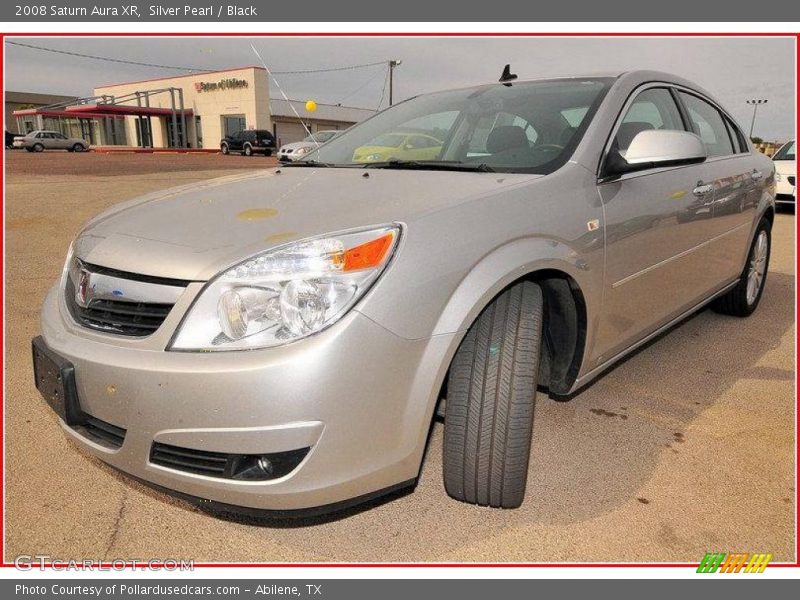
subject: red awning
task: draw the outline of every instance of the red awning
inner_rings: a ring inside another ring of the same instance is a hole
[[[172,110],[168,108],[145,107],[121,105],[101,104],[83,104],[67,107],[62,110],[25,109],[13,111],[13,116],[39,115],[50,117],[70,117],[93,118],[136,116],[168,116],[172,115]],[[187,116],[193,115],[193,109],[186,109],[182,112]],[[181,116],[181,111],[176,109],[176,115]]]
[[[105,118],[111,116],[118,118],[124,117],[126,115],[110,115],[106,113],[84,112],[77,114],[59,110],[22,109],[24,110],[13,111],[13,116],[40,115],[46,117],[59,117],[74,118],[78,117],[83,118]]]
[[[164,108],[110,104],[101,104],[85,104],[66,107],[67,113],[81,113],[85,112],[100,113],[107,116],[111,115],[134,116],[167,116],[172,114],[173,112],[170,108]],[[184,109],[183,113],[189,116],[193,114],[192,109]],[[181,111],[177,109],[174,112],[180,116]]]

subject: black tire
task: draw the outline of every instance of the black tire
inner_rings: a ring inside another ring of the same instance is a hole
[[[230,151],[227,143],[222,143],[221,146],[221,153],[224,155],[228,155]]]
[[[72,152],[83,152],[85,149],[83,145],[77,143],[76,142],[71,149]]]
[[[446,491],[454,498],[468,503],[514,509],[522,504],[526,487],[541,344],[543,313],[543,296],[539,286],[530,282],[522,282],[506,290],[486,308],[469,330],[457,352],[450,367],[445,414],[443,470]]]
[[[251,145],[247,144],[245,144],[243,148],[242,154],[245,156],[249,157],[253,155],[253,150]]]
[[[764,217],[757,227],[743,271],[736,286],[722,296],[714,300],[712,307],[715,311],[724,314],[741,317],[746,317],[752,314],[758,306],[765,287],[768,271],[769,261],[771,250],[771,223]],[[756,295],[753,299],[748,300],[748,282],[757,252],[757,247],[762,236],[762,231],[766,238],[766,255],[764,260],[763,273]]]
[[[33,146],[32,151],[37,152],[42,152],[44,151],[44,147],[42,144],[38,143]]]
[[[31,147],[26,147],[25,150],[29,152],[33,152],[33,148]]]

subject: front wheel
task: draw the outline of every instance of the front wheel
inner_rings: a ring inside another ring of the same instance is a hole
[[[223,143],[221,146],[221,153],[224,155],[228,155],[230,151],[227,143]]]
[[[519,508],[524,498],[530,452],[535,398],[540,355],[543,315],[543,298],[540,286],[530,282],[522,282],[506,290],[487,307],[468,331],[451,364],[448,382],[448,393],[445,410],[443,464],[445,488],[451,497],[468,503],[506,508]]]
[[[84,150],[84,146],[80,144],[75,144],[71,149],[72,152],[83,152]]]
[[[253,150],[252,148],[249,144],[244,146],[243,150],[243,154],[248,157],[249,157],[253,155]]]
[[[763,293],[768,270],[771,247],[771,223],[765,218],[760,221],[756,230],[745,267],[735,287],[714,301],[712,307],[715,311],[725,314],[742,317],[746,317],[753,313],[757,307]]]

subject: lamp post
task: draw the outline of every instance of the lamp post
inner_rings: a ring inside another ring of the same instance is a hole
[[[751,122],[750,132],[749,136],[752,140],[753,135],[754,125],[756,117],[758,105],[765,104],[769,101],[766,99],[752,99],[750,100],[746,100],[746,103],[753,106],[753,114]]]
[[[389,63],[389,106],[392,106],[393,102],[393,72],[396,67],[402,65],[402,60],[390,60]]]

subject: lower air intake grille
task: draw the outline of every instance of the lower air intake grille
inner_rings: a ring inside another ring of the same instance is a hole
[[[157,465],[190,473],[213,477],[242,480],[269,480],[285,476],[295,469],[309,452],[310,448],[305,448],[283,452],[259,455],[230,454],[184,448],[162,443],[154,442],[151,449],[150,462]]]
[[[126,433],[126,429],[121,428],[91,416],[89,416],[86,422],[77,428],[85,437],[104,446],[116,449],[122,447]]]

